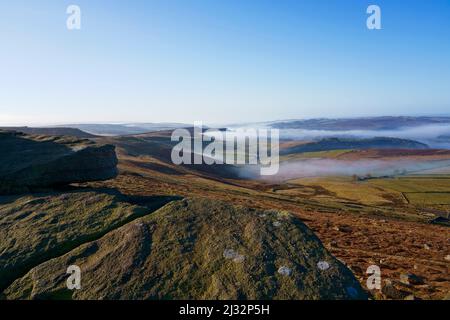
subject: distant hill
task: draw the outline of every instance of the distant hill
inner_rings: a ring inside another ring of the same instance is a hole
[[[272,128],[285,129],[325,130],[341,131],[354,130],[393,130],[401,128],[422,126],[427,125],[446,124],[450,124],[450,117],[409,117],[401,116],[399,117],[377,117],[355,118],[331,119],[318,119],[296,120],[289,120],[271,123]]]
[[[438,136],[437,139],[438,140],[448,142],[450,142],[450,135],[440,135],[442,136]]]
[[[76,128],[60,127],[39,127],[41,128],[35,127],[0,127],[0,130],[4,130],[15,131],[35,135],[63,136],[70,136],[80,138],[94,138],[97,136],[92,134],[88,133]]]
[[[115,145],[120,153],[126,155],[134,157],[149,156],[153,157],[174,168],[175,171],[180,171],[186,173],[185,170],[192,171],[208,175],[219,176],[225,178],[239,178],[239,170],[237,170],[235,166],[226,164],[222,165],[208,165],[204,164],[198,165],[183,165],[179,166],[173,165],[171,158],[171,153],[172,149],[178,142],[171,141],[171,131],[160,131],[146,134],[124,136],[112,137],[105,137],[98,140],[104,143]]]
[[[384,137],[376,137],[378,138],[360,139],[328,138],[315,142],[311,142],[286,148],[279,151],[283,155],[295,153],[309,152],[324,151],[346,149],[354,149],[358,150],[365,149],[427,149],[428,145],[412,140]]]
[[[135,124],[129,123],[131,124],[68,124],[64,126],[74,128],[88,132],[96,135],[109,136],[130,135],[141,134],[151,132],[161,131],[168,130],[172,130],[178,128],[187,127],[190,125],[178,123],[139,123]]]

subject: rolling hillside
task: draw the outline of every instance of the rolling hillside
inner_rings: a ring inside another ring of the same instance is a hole
[[[428,149],[427,145],[416,141],[404,139],[381,137],[376,138],[362,139],[327,138],[316,142],[311,142],[291,147],[285,148],[279,151],[281,155],[285,155],[295,153],[325,151],[333,150],[352,149]]]

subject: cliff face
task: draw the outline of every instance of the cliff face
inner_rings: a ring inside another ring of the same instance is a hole
[[[117,175],[117,159],[114,145],[97,145],[91,141],[68,137],[33,136],[15,132],[0,131],[0,193],[18,193],[27,192],[34,189],[68,184],[78,182],[84,182],[110,179]]]

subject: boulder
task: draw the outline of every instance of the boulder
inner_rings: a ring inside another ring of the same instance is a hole
[[[173,199],[172,197],[144,197],[145,199],[135,199],[111,190],[84,190],[60,193],[48,193],[36,194],[18,197],[14,196],[0,196],[0,292],[15,279],[21,276],[33,267],[52,258],[65,253],[88,241],[94,240],[114,229],[119,227],[132,220],[152,212]]]
[[[260,211],[208,199],[186,199],[172,202],[150,215],[138,219],[110,232],[99,240],[88,242],[62,256],[48,261],[32,269],[23,277],[18,279],[4,291],[6,299],[197,299],[367,299],[367,295],[350,270],[330,254],[311,230],[295,217],[274,211]],[[70,265],[77,265],[81,271],[81,290],[68,290],[66,284],[67,276],[66,271]]]
[[[389,299],[398,300],[402,300],[409,296],[411,294],[410,293],[396,287],[392,281],[388,280],[387,280],[383,286],[381,291],[385,298]]]
[[[345,233],[351,233],[353,231],[351,227],[346,225],[342,225],[338,226],[336,226],[333,228],[336,232],[337,231]]]
[[[420,285],[424,284],[424,279],[421,277],[414,274],[408,273],[410,274],[401,274],[400,277],[400,282],[407,285]]]
[[[114,145],[99,145],[89,140],[70,137],[35,136],[12,131],[0,131],[0,193],[7,194],[28,192],[37,189],[73,183],[113,179],[117,174],[117,159]]]

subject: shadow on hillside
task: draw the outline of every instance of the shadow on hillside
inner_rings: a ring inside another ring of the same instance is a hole
[[[0,194],[0,206],[12,203],[23,197],[29,196],[38,197],[57,196],[63,194],[71,194],[91,192],[102,194],[107,194],[115,197],[118,202],[124,202],[148,208],[149,209],[155,209],[155,207],[161,207],[170,202],[183,199],[179,196],[145,196],[127,195],[114,188],[94,188],[90,187],[69,185],[39,190],[32,192],[22,194],[10,195],[4,195]]]
[[[49,194],[68,193],[75,193],[94,192],[106,194],[117,197],[117,201],[127,202],[132,204],[141,206],[146,207],[150,206],[153,207],[152,203],[167,203],[173,201],[180,200],[183,198],[179,196],[142,196],[130,195],[124,194],[115,188],[102,187],[100,188],[95,188],[88,186],[84,186],[64,185],[66,186],[54,187],[52,190],[54,191]]]
[[[30,165],[44,163],[55,158],[55,155],[65,155],[75,152],[68,146],[54,141],[57,140],[68,142],[70,138],[54,137],[48,137],[48,139],[41,141],[31,139],[19,132],[0,132],[0,145],[1,149],[0,156],[0,175],[7,175]]]

